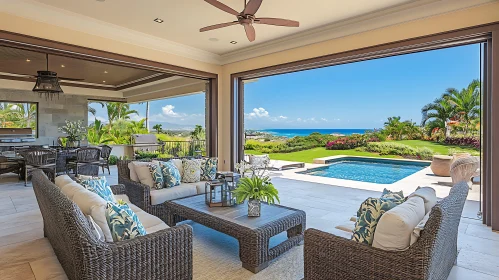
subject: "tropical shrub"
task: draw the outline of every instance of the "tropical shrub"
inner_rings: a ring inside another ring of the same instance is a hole
[[[335,140],[329,142],[325,144],[326,149],[331,150],[346,150],[364,146],[368,143],[373,142],[379,142],[380,140],[376,135],[372,134],[366,134],[364,135],[354,135],[346,137],[341,137]]]
[[[118,157],[114,155],[110,155],[109,160],[109,165],[116,165],[118,160]]]
[[[425,147],[419,148],[414,148],[410,146],[398,143],[388,142],[383,142],[379,143],[375,142],[370,142],[372,143],[368,143],[364,149],[365,151],[377,153],[381,155],[395,155],[412,158],[417,158],[423,160],[430,160],[434,154],[433,150]]]
[[[480,149],[481,146],[480,139],[476,137],[446,137],[444,141],[445,144],[452,145],[461,146],[472,147],[476,149]]]

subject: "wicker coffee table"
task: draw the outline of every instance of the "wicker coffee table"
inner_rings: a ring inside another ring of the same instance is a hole
[[[244,268],[254,273],[256,273],[266,268],[271,260],[279,256],[294,246],[299,244],[303,239],[303,233],[306,227],[306,215],[304,211],[277,205],[269,205],[262,203],[261,217],[248,217],[246,203],[232,207],[208,207],[205,203],[205,195],[197,195],[189,197],[170,201],[164,203],[168,214],[167,225],[174,226],[178,221],[187,220],[191,220],[208,227],[236,238],[239,242],[239,251],[240,259]],[[269,239],[274,236],[287,230],[287,239],[273,248],[269,248]]]

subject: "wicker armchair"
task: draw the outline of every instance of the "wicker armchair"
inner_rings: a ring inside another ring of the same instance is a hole
[[[28,176],[33,169],[40,169],[50,176],[51,181],[55,180],[56,173],[57,151],[52,149],[30,149],[20,153],[24,159],[24,171],[25,187],[27,184]]]
[[[425,279],[442,280],[447,279],[457,257],[457,244],[458,228],[463,208],[468,192],[468,185],[464,182],[460,182],[452,188],[449,195],[434,206],[425,227],[418,241],[404,251],[386,251],[314,229],[305,230],[304,253],[304,261],[305,279],[313,280],[336,279],[346,280],[355,279],[387,279],[396,280]]]
[[[166,229],[150,234],[129,240],[111,243],[99,241],[92,233],[88,221],[78,207],[53,184],[47,178],[41,171],[37,170],[33,172],[33,186],[43,218],[44,226],[44,234],[51,243],[55,253],[70,280],[95,279],[121,280],[126,279],[192,279],[192,228],[187,225],[183,225]],[[122,185],[112,186],[114,194],[121,194],[126,190]]]

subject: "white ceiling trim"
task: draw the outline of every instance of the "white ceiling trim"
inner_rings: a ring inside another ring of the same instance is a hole
[[[497,1],[498,0],[421,0],[417,1],[357,17],[338,22],[321,27],[288,36],[235,51],[222,55],[222,63],[227,64],[248,59],[312,44],[374,30],[438,15],[452,12]]]
[[[0,7],[0,11],[17,16],[90,34],[146,48],[205,62],[223,65],[256,57],[351,35],[420,19],[498,1],[499,0],[419,0],[391,8],[331,24],[235,51],[221,55],[216,54],[139,32],[55,7],[31,0],[4,1]]]
[[[220,55],[209,52],[153,36],[140,32],[102,21],[86,16],[62,9],[31,0],[17,0],[3,2],[0,6],[0,11],[17,16],[61,27],[66,28],[101,37],[150,49],[168,53],[196,60],[210,63],[221,64]]]

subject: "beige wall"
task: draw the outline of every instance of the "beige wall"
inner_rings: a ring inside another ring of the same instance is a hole
[[[367,32],[327,41],[319,43],[222,66],[197,61],[129,44],[122,43],[104,38],[32,21],[6,14],[0,13],[0,29],[63,42],[137,57],[176,65],[219,74],[219,153],[221,169],[227,169],[230,156],[230,74],[253,69],[314,57],[346,51],[380,44],[458,29],[487,23],[499,21],[499,3],[495,2],[490,4],[433,17],[423,19]]]

